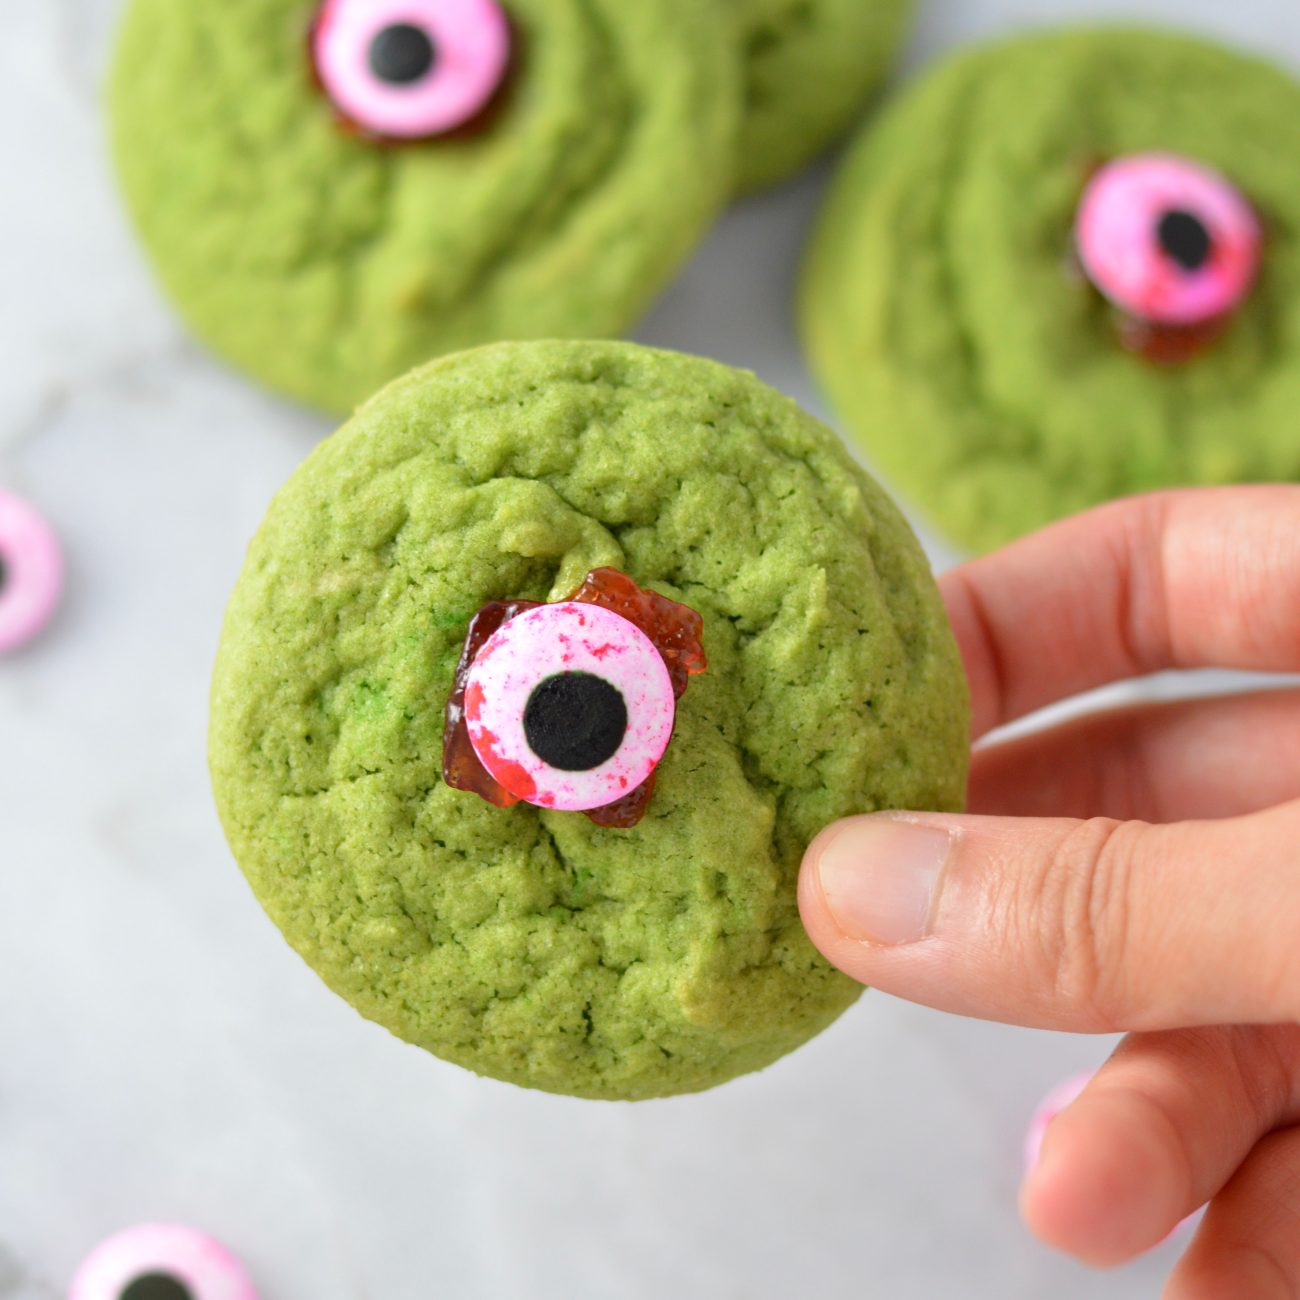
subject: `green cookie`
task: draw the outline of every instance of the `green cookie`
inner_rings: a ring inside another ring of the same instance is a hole
[[[725,0],[739,21],[747,72],[747,114],[741,138],[741,190],[753,191],[786,179],[834,142],[862,109],[866,99],[885,77],[902,40],[915,0]]]
[[[275,389],[320,407],[345,412],[390,379],[440,353],[501,338],[615,334],[631,324],[690,252],[732,188],[741,100],[737,51],[717,7],[687,0],[504,0],[513,35],[513,65],[489,108],[458,132],[418,142],[382,143],[339,125],[333,103],[316,83],[308,41],[316,0],[223,0],[215,4],[133,0],[123,26],[111,93],[115,153],[126,196],[163,284],[197,334],[225,357]]]
[[[819,957],[799,924],[795,882],[804,846],[831,819],[887,807],[957,809],[963,800],[968,722],[964,675],[926,560],[901,516],[826,429],[752,376],[704,360],[617,343],[502,344],[436,361],[386,389],[313,454],[280,492],[255,539],[226,616],[213,687],[210,757],[217,804],[232,848],[256,894],[290,942],[332,988],[393,1033],[469,1069],[526,1086],[592,1098],[638,1099],[703,1089],[776,1060],[836,1019],[860,990]],[[470,617],[489,600],[563,600],[597,566],[611,566],[703,615],[708,670],[689,682],[646,816],[631,830],[600,829],[580,813],[498,808],[441,781],[443,712]]]
[[[801,308],[806,347],[833,403],[883,470],[957,541],[982,550],[1110,497],[1172,485],[1300,478],[1300,99],[1300,85],[1275,67],[1183,36],[1131,29],[1094,29],[1035,35],[963,54],[934,72],[896,104],[857,146],[832,194],[808,261]],[[1082,193],[1100,163],[1148,151],[1182,154],[1222,173],[1252,204],[1266,231],[1259,279],[1220,337],[1180,364],[1158,364],[1123,345],[1115,312],[1080,271],[1074,256],[1074,223]]]

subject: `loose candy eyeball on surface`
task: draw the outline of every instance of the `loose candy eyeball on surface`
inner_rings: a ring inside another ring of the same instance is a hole
[[[1086,274],[1103,296],[1140,319],[1167,326],[1194,326],[1222,317],[1242,303],[1258,274],[1261,231],[1251,205],[1225,177],[1184,157],[1152,153],[1126,156],[1108,163],[1092,178],[1079,208],[1076,231],[1078,253]]]
[[[69,1288],[67,1300],[259,1300],[254,1285],[240,1261],[216,1239],[194,1228],[178,1224],[149,1223],[131,1227],[101,1242],[82,1263]]]
[[[63,589],[64,568],[61,548],[55,532],[36,509],[19,497],[0,488],[0,653],[16,649],[30,641],[48,624],[58,605]]]
[[[1079,1097],[1093,1077],[1093,1073],[1089,1072],[1072,1076],[1056,1086],[1046,1095],[1035,1110],[1024,1140],[1024,1171],[1026,1175],[1037,1165],[1047,1128],[1053,1120]]]
[[[312,58],[320,84],[344,118],[366,134],[404,140],[428,139],[461,128],[485,108],[504,80],[510,62],[511,36],[508,19],[497,0],[325,0],[317,15],[311,38]]]

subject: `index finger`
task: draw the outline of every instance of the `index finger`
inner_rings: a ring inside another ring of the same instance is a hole
[[[1275,485],[1171,491],[1117,501],[1064,521],[943,575],[940,584],[972,687],[975,737],[1065,697],[1108,683],[1171,668],[1217,667],[1280,672],[1300,670],[1300,486]]]

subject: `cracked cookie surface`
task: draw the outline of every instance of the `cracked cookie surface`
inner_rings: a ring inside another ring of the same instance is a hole
[[[1300,479],[1294,412],[1300,408],[1300,84],[1274,66],[1191,38],[1140,29],[1100,28],[1043,33],[962,54],[929,74],[883,115],[855,148],[834,188],[809,255],[803,288],[802,329],[811,361],[836,409],[886,476],[957,542],[981,551],[1110,497],[1173,485]],[[1072,244],[1076,210],[1092,172],[1111,157],[1153,151],[1183,154],[1221,172],[1249,199],[1265,226],[1260,279],[1221,337],[1182,365],[1157,364],[1122,346],[1114,313],[1076,267]]]
[[[475,1071],[532,1087],[590,1097],[631,1099],[699,1090],[768,1064],[829,1024],[860,992],[815,952],[800,925],[794,888],[803,847],[832,818],[886,807],[958,808],[964,793],[968,718],[964,677],[926,560],[900,515],[824,427],[751,376],[708,361],[624,344],[551,343],[494,346],[440,360],[389,387],[316,451],[278,494],[251,548],[226,617],[213,686],[210,755],[217,802],[233,850],[258,897],[294,947],[340,995],[397,1035]],[[579,814],[493,807],[440,781],[443,708],[469,619],[487,600],[567,598],[591,568],[608,565],[703,614],[708,671],[691,680],[646,818],[632,830],[603,830]]]
[[[340,126],[334,108],[314,80],[307,35],[317,7],[313,0],[226,0],[214,5],[132,0],[121,33],[110,94],[115,159],[129,206],[161,281],[196,334],[227,359],[271,387],[312,405],[342,413],[408,369],[445,352],[503,338],[610,335],[629,327],[690,252],[731,191],[741,102],[739,60],[727,23],[715,6],[680,0],[508,0],[514,39],[513,67],[490,112],[459,133],[417,143],[381,144]]]

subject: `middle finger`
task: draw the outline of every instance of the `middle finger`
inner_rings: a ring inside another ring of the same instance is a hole
[[[1022,1189],[1022,1212],[1040,1238],[1095,1265],[1113,1265],[1134,1257],[1162,1241],[1176,1224],[1222,1189],[1261,1136],[1300,1117],[1300,1026],[1257,1026],[1173,1031],[1129,1036],[1076,1101],[1053,1121],[1044,1139],[1041,1157]]]
[[[1244,815],[1300,798],[1300,690],[1286,689],[1109,710],[977,752],[971,769],[969,811],[987,815],[1095,817],[1163,822]]]

